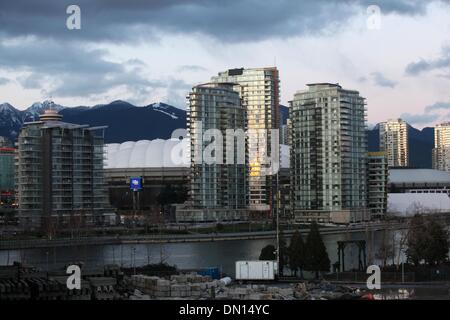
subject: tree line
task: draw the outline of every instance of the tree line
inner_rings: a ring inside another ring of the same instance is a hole
[[[300,277],[303,278],[303,271],[309,271],[315,273],[316,278],[319,278],[321,272],[330,272],[330,260],[324,243],[321,236],[317,223],[313,222],[310,226],[310,229],[305,241],[298,230],[294,233],[288,246],[286,241],[283,236],[283,232],[280,232],[279,244],[280,248],[279,265],[280,274],[283,274],[283,270],[287,265],[296,277],[300,272]],[[268,245],[262,249],[259,259],[262,260],[276,260],[276,248],[272,245]]]
[[[416,266],[422,264],[430,265],[431,266],[443,264],[448,261],[449,245],[449,235],[446,226],[440,223],[432,215],[416,215],[411,219],[406,237],[407,246],[406,253],[408,261]]]
[[[399,256],[403,252],[407,258],[407,262],[414,266],[426,265],[429,266],[436,266],[448,263],[449,243],[449,233],[446,225],[441,223],[434,217],[430,215],[416,215],[409,222],[408,228],[400,232],[401,237],[397,244],[399,250],[396,255],[393,243],[383,240],[376,256],[381,262],[384,267],[387,263],[388,256],[392,256],[393,264],[395,256]],[[283,275],[283,270],[287,265],[296,277],[299,273],[303,279],[303,271],[314,272],[317,279],[321,272],[330,272],[330,262],[328,254],[320,233],[317,223],[313,222],[310,226],[310,229],[305,241],[298,230],[293,235],[289,244],[285,240],[281,230],[279,242],[280,247],[279,266],[280,274]],[[276,249],[274,245],[268,245],[261,250],[259,260],[276,260]]]

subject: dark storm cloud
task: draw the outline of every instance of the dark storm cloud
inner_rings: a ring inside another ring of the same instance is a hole
[[[188,34],[205,34],[219,40],[232,42],[247,41],[256,41],[274,37],[288,37],[325,31],[334,31],[350,17],[359,12],[365,14],[367,6],[375,4],[379,6],[383,14],[393,13],[411,15],[425,13],[427,2],[418,0],[340,1],[317,0],[313,1],[279,0],[268,1],[252,0],[133,0],[126,1],[120,0],[79,0],[74,2],[70,0],[42,0],[38,1],[14,0],[15,1],[0,1],[0,31],[7,37],[30,35],[68,40],[128,42],[151,38],[156,39],[163,33]],[[75,3],[81,7],[81,30],[66,30],[66,7]]]
[[[122,44],[157,41],[168,34],[207,36],[222,42],[240,42],[259,41],[274,38],[285,38],[312,34],[335,33],[355,14],[366,14],[367,5],[379,5],[383,14],[416,15],[426,13],[426,5],[423,1],[407,0],[354,1],[348,0],[314,0],[309,1],[287,0],[262,1],[257,0],[63,0],[15,0],[0,2],[0,69],[22,72],[15,79],[26,89],[37,89],[48,95],[72,97],[99,95],[115,88],[123,87],[137,98],[150,96],[153,89],[165,88],[172,99],[184,100],[185,91],[190,89],[189,85],[180,80],[171,78],[151,80],[144,75],[145,63],[136,59],[120,62],[108,60],[109,52],[103,49],[95,49],[99,43],[115,43]],[[67,7],[74,4],[81,7],[81,30],[70,30],[66,29]],[[203,71],[201,66],[182,66],[178,71],[193,72]]]
[[[87,50],[76,45],[60,44],[53,41],[37,41],[31,40],[29,41],[23,41],[19,43],[11,44],[0,43],[0,68],[15,70],[16,68],[31,69],[35,71],[62,72],[89,72],[89,71],[102,73],[111,72],[119,72],[123,67],[119,64],[105,60],[105,56],[109,53],[103,49]]]
[[[426,11],[427,1],[421,0],[364,0],[360,1],[352,1],[357,2],[362,6],[366,6],[375,5],[379,6],[383,13],[393,13],[405,15],[411,15],[424,14]],[[434,1],[428,1],[429,3]]]

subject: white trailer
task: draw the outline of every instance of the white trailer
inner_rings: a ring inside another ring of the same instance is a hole
[[[277,261],[236,261],[236,280],[274,280],[277,273]]]

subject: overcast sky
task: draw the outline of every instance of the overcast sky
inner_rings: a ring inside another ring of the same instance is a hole
[[[185,97],[192,86],[207,81],[218,72],[229,68],[275,66],[280,69],[281,87],[281,102],[286,105],[295,92],[311,82],[338,82],[345,88],[357,90],[367,99],[369,124],[373,124],[391,118],[402,117],[417,127],[429,126],[450,119],[450,1],[394,0],[365,1],[285,0],[262,1],[258,0],[74,0],[46,0],[34,1],[14,0],[0,2],[0,103],[7,102],[22,110],[35,102],[51,98],[57,103],[68,106],[91,105],[121,99],[142,106],[159,100],[185,109]],[[81,9],[81,30],[70,30],[66,27],[67,7],[76,3]],[[379,19],[371,19],[368,5],[376,5],[382,10]]]

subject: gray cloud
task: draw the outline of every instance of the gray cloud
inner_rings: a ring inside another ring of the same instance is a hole
[[[400,117],[410,124],[416,124],[420,125],[432,123],[440,118],[440,115],[436,114],[418,114],[402,113]]]
[[[23,88],[28,89],[41,89],[44,84],[47,80],[45,75],[36,73],[32,73],[32,74],[25,76],[21,76],[16,79]]]
[[[430,112],[438,110],[450,110],[450,103],[448,102],[438,102],[434,104],[425,108],[425,112],[429,113]]]
[[[146,63],[139,59],[133,58],[135,59],[130,59],[126,61],[126,64],[130,66],[138,66],[142,67],[146,66]]]
[[[407,65],[406,70],[405,70],[408,75],[416,75],[425,71],[431,70],[430,69],[430,63],[424,60],[425,59],[421,59],[417,62],[413,62]]]
[[[291,37],[310,33],[331,32],[336,31],[339,25],[346,23],[351,16],[357,13],[366,14],[366,7],[375,3],[380,6],[383,14],[417,15],[426,12],[427,3],[419,0],[380,0],[376,2],[363,0],[328,1],[324,0],[309,1],[281,0],[268,1],[244,0],[215,1],[211,0],[126,0],[79,0],[75,2],[81,7],[81,30],[66,30],[66,9],[68,5],[73,4],[73,0],[43,0],[31,2],[26,0],[0,1],[0,31],[8,37],[32,35],[44,38],[56,38],[62,40],[103,41],[121,42],[138,41],[144,38],[158,38],[162,33],[189,34],[205,34],[221,41],[256,41],[276,37]]]
[[[197,65],[182,65],[177,68],[177,71],[182,72],[200,72],[207,71],[209,70],[201,66]]]
[[[405,120],[411,124],[418,124],[420,125],[425,124],[429,124],[436,121],[442,117],[438,111],[445,110],[450,110],[450,102],[436,102],[435,104],[425,107],[423,114],[415,114],[405,113],[401,115],[401,118]],[[446,118],[448,118],[448,114],[447,116]]]
[[[397,84],[397,82],[386,78],[382,73],[378,72],[373,72],[371,75],[375,84],[379,86],[384,87],[394,88]]]
[[[60,44],[54,41],[39,41],[24,41],[19,44],[14,44],[8,45],[0,42],[0,66],[5,69],[14,70],[18,68],[40,72],[59,73],[71,72],[72,73],[93,71],[98,73],[119,72],[124,68],[120,64],[108,61],[104,58],[109,53],[103,49],[85,50],[82,46],[76,45]]]
[[[3,77],[0,77],[0,86],[5,85],[11,82],[11,80],[7,78]]]
[[[259,41],[274,38],[286,38],[308,34],[325,34],[336,33],[354,14],[366,14],[366,7],[375,3],[368,0],[332,0],[301,1],[289,0],[261,1],[257,0],[110,0],[79,0],[75,2],[81,9],[81,30],[67,30],[66,25],[66,7],[75,3],[71,0],[43,0],[37,1],[16,0],[12,1],[0,1],[0,68],[12,71],[20,71],[27,75],[15,79],[26,89],[40,89],[43,94],[64,97],[90,96],[94,99],[111,89],[125,87],[136,99],[149,96],[154,89],[166,89],[171,99],[181,102],[190,86],[177,79],[149,79],[143,74],[147,67],[143,61],[132,59],[120,63],[108,60],[109,51],[95,48],[99,43],[124,43],[157,40],[167,34],[208,36],[223,42]],[[376,3],[380,6],[383,14],[418,15],[426,13],[427,3],[415,0],[380,0]],[[196,72],[205,71],[202,66],[180,66],[186,72]],[[380,85],[392,85],[387,79],[381,78]]]
[[[171,79],[168,84],[167,99],[168,103],[181,108],[185,108],[186,104],[186,93],[190,91],[192,88],[192,84],[188,84],[181,80],[175,79]]]
[[[442,69],[449,68],[450,66],[450,48],[448,46],[442,50],[441,56],[439,58],[435,59],[426,60],[422,58],[419,61],[408,64],[405,70],[406,74],[414,76],[425,72]],[[447,77],[449,76],[443,75],[439,75],[442,77]]]
[[[426,12],[427,2],[422,0],[402,0],[398,1],[386,0],[380,0],[376,1],[372,0],[364,0],[359,2],[361,6],[378,5],[380,8],[382,13],[390,13],[410,15],[414,15],[423,14]]]
[[[125,87],[127,91],[139,97],[149,97],[153,89],[160,88],[168,88],[173,86],[178,89],[188,87],[181,80],[171,79],[165,79],[151,80],[142,74],[145,65],[142,61],[135,59],[127,60],[123,64],[106,60],[109,52],[105,50],[89,50],[80,45],[57,43],[48,39],[47,41],[25,41],[19,44],[7,45],[0,43],[0,67],[6,70],[15,71],[23,71],[29,74],[16,78],[24,89],[40,89],[43,94],[61,97],[68,97],[91,96],[105,93],[109,90],[119,87]]]
[[[363,76],[362,76],[358,78],[357,81],[363,83],[367,82],[367,78]]]

